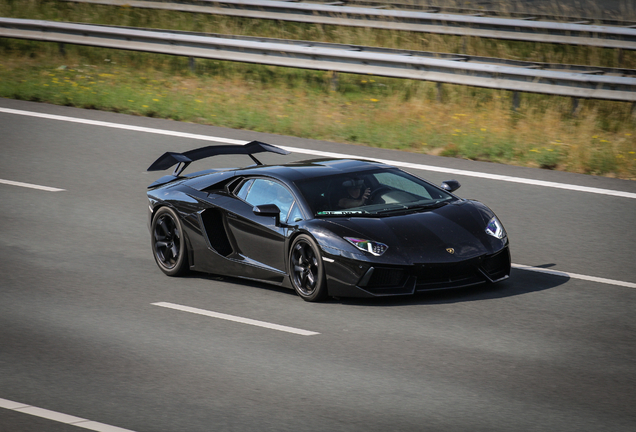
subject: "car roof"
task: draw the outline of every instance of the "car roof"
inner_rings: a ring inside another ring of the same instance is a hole
[[[311,178],[322,177],[339,174],[352,173],[380,168],[389,168],[391,166],[378,162],[364,160],[346,159],[328,159],[316,159],[294,162],[281,165],[256,166],[237,170],[237,174],[244,175],[266,175],[283,180],[292,181],[296,181]]]
[[[325,159],[312,159],[277,165],[259,165],[242,168],[235,168],[200,172],[191,174],[192,178],[185,182],[196,189],[201,189],[215,183],[222,178],[227,179],[226,175],[231,171],[236,176],[256,176],[261,175],[271,177],[286,182],[295,182],[301,180],[312,178],[316,178],[339,174],[354,173],[381,168],[394,168],[391,166],[383,163],[364,160],[323,158]],[[224,171],[227,174],[220,177],[213,174],[219,174]]]

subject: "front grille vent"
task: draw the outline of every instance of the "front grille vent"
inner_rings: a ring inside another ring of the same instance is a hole
[[[405,273],[403,269],[379,268],[374,268],[372,276],[367,286],[370,287],[394,287],[403,285]]]
[[[444,264],[429,264],[416,266],[414,271],[417,278],[417,290],[430,290],[443,289],[468,286],[485,282],[485,278],[479,273],[476,266],[478,260],[473,260],[468,262]]]
[[[509,275],[510,267],[510,256],[507,250],[502,251],[496,255],[490,257],[486,257],[482,265],[482,269],[488,276],[491,280],[495,281]]]

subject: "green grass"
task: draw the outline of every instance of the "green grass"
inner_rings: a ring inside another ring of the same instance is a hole
[[[636,124],[632,116],[630,104],[604,101],[581,101],[581,111],[573,118],[570,98],[523,94],[518,112],[511,112],[511,92],[445,85],[443,103],[437,103],[437,91],[434,83],[339,73],[337,89],[332,89],[332,73],[197,59],[195,72],[189,69],[188,58],[66,45],[66,56],[61,55],[56,44],[0,38],[0,96],[13,98],[237,128],[316,139],[344,142],[423,153],[626,178],[636,178]],[[452,52],[459,38],[397,32],[388,32],[230,18],[146,11],[129,8],[99,7],[68,3],[0,0],[0,15],[126,25],[224,33],[245,34]],[[618,57],[612,50],[589,49],[471,39],[466,45],[472,54],[575,63],[614,65]],[[633,54],[622,55],[622,62],[635,64]]]

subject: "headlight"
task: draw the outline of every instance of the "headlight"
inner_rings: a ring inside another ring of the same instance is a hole
[[[501,239],[506,235],[505,231],[502,225],[495,216],[489,222],[485,230],[486,233],[496,238]]]
[[[363,239],[347,237],[343,238],[362,251],[368,252],[375,256],[379,256],[383,254],[388,249],[387,245],[379,242]]]

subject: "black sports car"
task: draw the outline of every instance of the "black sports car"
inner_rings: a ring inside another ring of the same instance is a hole
[[[317,159],[278,165],[263,165],[253,155],[261,152],[290,153],[277,147],[253,140],[244,146],[228,145],[210,146],[181,153],[164,153],[147,171],[165,170],[177,164],[173,174],[160,178],[148,187],[149,223],[152,251],[159,268],[167,275],[176,276],[192,270],[256,280],[293,288],[305,301],[318,301],[327,297],[407,295],[420,291],[456,288],[508,279],[511,266],[508,238],[502,224],[488,207],[477,201],[461,199],[451,193],[461,186],[454,180],[445,182],[439,187],[397,168],[377,162],[347,159]],[[256,164],[245,168],[212,169],[183,176],[183,170],[193,161],[220,154],[248,154]]]

